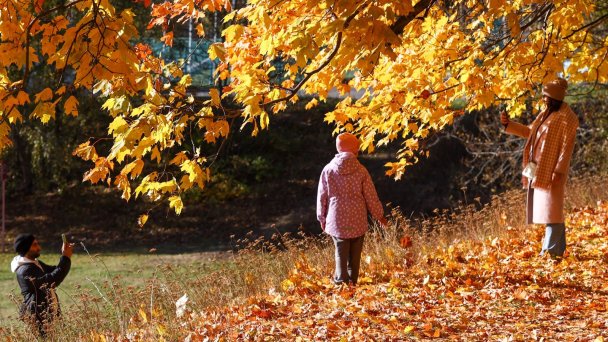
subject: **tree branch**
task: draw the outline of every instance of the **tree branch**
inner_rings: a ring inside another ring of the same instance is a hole
[[[432,6],[436,0],[420,0],[414,7],[412,11],[405,16],[400,16],[390,27],[393,32],[397,35],[402,34],[405,27],[412,21],[422,12],[426,10],[427,12]]]
[[[336,43],[333,50],[328,56],[326,60],[317,68],[312,71],[305,72],[305,77],[291,90],[290,94],[284,97],[270,101],[266,103],[262,103],[265,110],[270,106],[281,102],[288,101],[295,96],[302,87],[311,77],[319,72],[325,68],[331,62],[338,52],[342,42],[343,36],[343,31],[339,31],[337,35]],[[343,30],[349,27],[351,21],[355,18],[368,3],[368,1],[364,1],[345,21],[343,25]]]
[[[76,0],[67,4],[59,5],[40,13],[40,14],[33,18],[33,19],[28,25],[26,30],[26,34],[25,53],[26,53],[25,60],[25,64],[23,78],[23,87],[27,86],[27,79],[29,78],[30,70],[29,66],[30,62],[29,50],[30,46],[30,34],[34,24],[42,18],[54,12],[61,10],[66,10],[71,7],[84,0]]]
[[[605,14],[597,19],[585,25],[578,28],[579,29],[574,30],[568,35],[563,38],[564,39],[568,39],[574,35],[582,30],[584,30],[592,28],[598,25],[603,21],[607,19],[608,19],[608,14]]]

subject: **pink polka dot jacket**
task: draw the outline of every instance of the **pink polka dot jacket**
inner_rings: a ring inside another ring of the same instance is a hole
[[[368,223],[367,216],[369,212],[377,220],[383,219],[383,208],[378,196],[374,185],[368,172],[353,153],[347,152],[337,153],[330,163],[326,165],[321,174],[318,188],[317,203],[317,218],[326,233],[341,239],[354,238],[364,235],[368,229]]]

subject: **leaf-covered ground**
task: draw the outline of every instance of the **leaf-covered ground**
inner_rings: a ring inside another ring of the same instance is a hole
[[[501,238],[489,238],[481,242],[456,241],[448,248],[424,251],[424,257],[415,263],[407,258],[390,267],[376,264],[368,258],[363,266],[366,275],[357,287],[337,287],[329,283],[328,270],[320,270],[303,259],[283,283],[283,291],[272,291],[263,298],[252,298],[247,305],[230,307],[196,313],[188,312],[179,320],[192,341],[206,340],[342,340],[346,341],[423,339],[442,338],[461,340],[556,340],[601,341],[608,336],[608,277],[606,267],[608,256],[608,203],[600,201],[596,207],[575,210],[567,217],[568,235],[568,249],[565,258],[560,261],[538,255],[544,230],[541,226],[518,229],[507,226]],[[135,319],[131,336],[144,336],[151,327]],[[403,247],[409,249],[409,240],[403,239]],[[155,330],[162,332],[163,326],[158,326]]]

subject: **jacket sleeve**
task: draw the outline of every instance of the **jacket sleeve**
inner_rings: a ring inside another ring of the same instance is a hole
[[[528,138],[530,134],[530,127],[527,126],[516,122],[510,121],[506,127],[505,130],[506,133],[519,136],[523,138]]]
[[[383,206],[379,199],[374,185],[372,181],[371,177],[368,172],[364,168],[363,189],[363,193],[365,200],[368,212],[377,220],[382,220],[384,217]]]
[[[28,287],[32,292],[43,287],[56,287],[60,285],[69,272],[71,265],[71,259],[65,256],[61,256],[59,263],[52,271],[41,275],[32,267],[25,269],[21,275]],[[45,265],[46,267],[43,266],[43,270],[51,266]]]
[[[316,211],[317,215],[317,219],[324,228],[326,221],[328,206],[328,192],[327,179],[327,175],[325,169],[321,174],[318,186],[317,199],[317,207]]]
[[[565,122],[564,135],[563,143],[560,149],[560,153],[554,171],[555,173],[564,174],[568,174],[569,166],[576,139],[576,132],[579,124],[577,118],[569,122]]]
[[[57,266],[48,265],[41,261],[38,261],[41,266],[43,269],[45,273],[49,273],[53,272],[56,268]]]

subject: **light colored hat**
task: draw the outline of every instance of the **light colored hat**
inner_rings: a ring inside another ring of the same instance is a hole
[[[568,87],[568,82],[562,78],[558,78],[554,80],[547,83],[543,86],[542,94],[551,98],[559,101],[563,101],[566,94],[566,91]]]
[[[356,136],[350,133],[346,132],[338,135],[336,141],[336,148],[338,152],[350,152],[354,154],[357,154],[359,150],[360,142]]]

